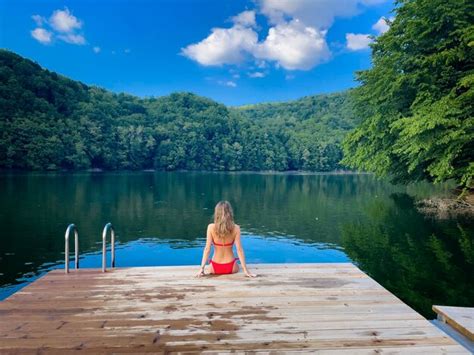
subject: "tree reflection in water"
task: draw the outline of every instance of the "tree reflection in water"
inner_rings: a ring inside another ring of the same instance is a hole
[[[385,287],[428,318],[433,318],[432,304],[440,304],[455,306],[474,306],[474,255],[473,236],[467,231],[472,229],[472,221],[465,220],[435,221],[424,216],[415,210],[413,198],[403,193],[390,194],[392,204],[375,202],[366,209],[366,215],[363,221],[345,224],[342,229],[342,244],[347,254],[366,272]]]

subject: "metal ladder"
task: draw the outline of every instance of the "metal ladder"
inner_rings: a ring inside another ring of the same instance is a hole
[[[75,269],[79,269],[79,257],[78,230],[75,224],[69,224],[66,230],[65,235],[65,273],[68,274],[69,272],[69,236],[72,231],[74,231],[75,259]],[[102,272],[106,272],[106,251],[107,253],[106,242],[107,233],[110,229],[111,239],[111,268],[115,268],[115,231],[113,226],[111,223],[107,223],[103,229],[102,238]]]
[[[75,269],[79,269],[79,261],[78,254],[79,256],[78,235],[78,231],[75,225],[74,224],[70,224],[67,228],[65,234],[65,273],[68,274],[69,272],[69,234],[73,231],[74,231],[75,247]]]
[[[115,232],[112,224],[111,223],[107,223],[104,228],[103,230],[102,237],[102,272],[106,272],[106,239],[108,230],[110,230],[111,238],[111,268],[115,268]]]

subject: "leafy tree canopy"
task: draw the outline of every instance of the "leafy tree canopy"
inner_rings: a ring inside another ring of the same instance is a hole
[[[353,91],[356,112],[363,122],[346,137],[344,144],[345,158],[341,161],[351,167],[374,172],[381,176],[391,176],[395,182],[409,182],[423,180],[439,182],[453,178],[460,186],[471,187],[474,170],[474,10],[474,2],[467,0],[397,0],[395,11],[395,17],[386,33],[376,38],[372,46],[372,68],[356,75],[362,85]]]

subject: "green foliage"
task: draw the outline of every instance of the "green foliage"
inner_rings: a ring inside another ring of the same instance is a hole
[[[391,176],[395,182],[408,182],[422,180],[438,182],[453,179],[461,186],[471,187],[474,168],[474,2],[466,0],[399,0],[395,10],[396,16],[388,31],[376,39],[372,47],[373,68],[358,73],[357,78],[362,85],[353,91],[356,111],[362,119],[361,125],[347,136],[344,143],[345,156],[342,162],[350,167],[374,172],[381,176]]]
[[[309,97],[289,103],[257,105],[240,109],[230,109],[211,100],[188,93],[176,93],[165,97],[142,99],[124,94],[114,94],[96,87],[87,86],[43,69],[39,65],[3,49],[0,54],[0,168],[35,169],[78,169],[97,168],[101,169],[218,170],[309,170],[326,171],[338,168],[341,155],[340,142],[345,132],[354,127],[348,94]]]
[[[277,138],[281,143],[279,158],[280,162],[286,162],[286,169],[295,170],[326,171],[332,170],[336,167],[340,167],[339,162],[342,157],[341,142],[346,133],[353,128],[357,123],[354,117],[352,103],[349,96],[346,92],[326,95],[310,96],[294,101],[282,103],[271,103],[245,106],[234,110],[258,123],[263,129],[267,127],[270,135]]]

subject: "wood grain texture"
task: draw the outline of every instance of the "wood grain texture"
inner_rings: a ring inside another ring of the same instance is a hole
[[[434,305],[433,310],[439,315],[442,320],[450,325],[457,330],[462,334],[472,341],[474,341],[474,307],[458,307],[444,306]]]
[[[74,271],[67,275],[61,270],[52,271],[0,303],[0,353],[50,354],[89,353],[194,353],[198,352],[219,353],[234,352],[273,353],[368,354],[424,353],[439,354],[468,354],[462,347],[352,264],[259,264],[251,267],[260,277],[249,279],[240,274],[194,278],[197,266],[120,268],[103,273],[97,269],[85,269]]]

